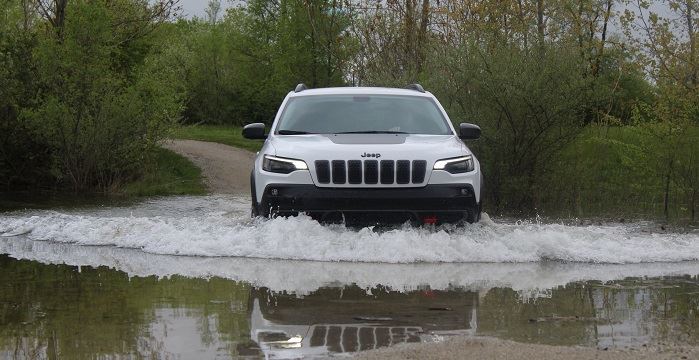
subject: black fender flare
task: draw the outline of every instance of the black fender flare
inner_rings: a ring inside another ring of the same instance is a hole
[[[253,168],[250,175],[250,183],[251,205],[251,217],[256,217],[260,215],[259,210],[259,206],[257,202],[256,191],[255,176],[255,171],[254,166]]]

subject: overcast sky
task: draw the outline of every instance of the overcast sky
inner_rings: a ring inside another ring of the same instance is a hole
[[[180,0],[180,4],[182,7],[182,15],[185,17],[190,18],[195,16],[200,17],[204,17],[205,13],[205,9],[208,3],[208,0]],[[222,15],[227,7],[231,6],[228,0],[221,0],[222,12],[221,10]]]
[[[182,7],[182,17],[191,18],[195,16],[200,17],[204,17],[206,8],[209,0],[180,0],[180,4]],[[651,1],[651,10],[662,16],[666,16],[671,15],[669,10],[663,2],[657,1]],[[224,16],[226,8],[231,7],[233,3],[240,3],[240,1],[232,0],[220,0],[222,8],[220,16]],[[618,16],[611,24],[610,32],[619,34]],[[628,8],[634,12],[637,12],[637,8],[634,1]],[[624,7],[617,4],[616,11],[623,11]],[[647,15],[647,11],[644,11],[645,15]]]

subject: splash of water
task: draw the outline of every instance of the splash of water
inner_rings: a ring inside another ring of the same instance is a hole
[[[151,276],[166,277],[177,275],[195,278],[207,278],[216,277],[245,282],[258,287],[264,287],[276,292],[290,293],[303,296],[325,286],[338,286],[354,284],[367,290],[380,285],[396,291],[411,291],[427,287],[433,290],[442,290],[456,288],[474,291],[486,291],[493,287],[509,287],[528,299],[549,295],[551,289],[576,281],[598,280],[602,283],[632,277],[655,277],[699,274],[699,262],[624,264],[600,264],[549,262],[523,263],[446,263],[392,264],[349,262],[328,262],[242,258],[178,256],[149,254],[138,250],[104,246],[93,247],[17,238],[13,239],[0,239],[0,252],[14,258],[35,261],[42,263],[97,267],[104,266],[124,272],[130,276]]]
[[[601,225],[573,226],[535,222],[497,223],[486,218],[478,224],[433,229],[405,227],[384,231],[375,231],[371,227],[358,230],[338,225],[321,225],[306,216],[268,220],[250,220],[247,215],[247,208],[245,199],[215,196],[194,198],[184,197],[150,201],[133,207],[67,212],[45,211],[17,213],[0,216],[0,234],[4,236],[20,236],[27,239],[84,245],[104,245],[136,249],[155,254],[327,261],[396,263],[437,262],[460,263],[489,262],[538,262],[544,260],[592,263],[619,263],[668,262],[699,260],[699,234],[654,233],[629,225]]]

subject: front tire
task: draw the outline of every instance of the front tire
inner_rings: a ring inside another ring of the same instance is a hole
[[[478,204],[472,209],[468,209],[465,214],[465,220],[469,223],[471,224],[479,222],[481,218],[481,206],[482,205]]]
[[[251,204],[251,218],[255,218],[259,216],[260,216],[259,206],[257,203],[256,190],[254,174],[254,169],[251,173],[250,178],[250,182]]]

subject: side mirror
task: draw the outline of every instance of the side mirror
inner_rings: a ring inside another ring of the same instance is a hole
[[[265,135],[265,124],[261,123],[254,123],[246,125],[243,129],[242,132],[243,137],[247,139],[264,139],[268,136]]]
[[[473,124],[467,123],[461,123],[459,126],[459,137],[464,140],[475,140],[481,137],[481,130],[479,126]]]

